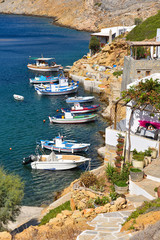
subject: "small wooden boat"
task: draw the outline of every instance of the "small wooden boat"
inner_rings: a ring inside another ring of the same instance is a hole
[[[40,76],[38,77],[37,77],[29,79],[29,82],[32,84],[39,84],[44,83],[45,84],[46,83],[57,82],[59,79],[58,75],[57,77],[49,76]]]
[[[68,82],[68,79],[66,78],[60,78],[59,80],[59,84],[54,83],[45,85],[41,85],[35,86],[35,89],[39,95],[48,95],[50,96],[55,95],[59,95],[70,94],[76,92],[78,89],[78,83],[71,82],[73,83],[69,84]]]
[[[63,68],[62,67],[61,65],[57,65],[55,62],[51,62],[49,65],[49,61],[53,60],[55,58],[43,58],[45,57],[38,58],[34,57],[29,59],[37,61],[35,62],[37,63],[29,64],[27,65],[28,69],[36,71],[58,71]]]
[[[42,148],[46,148],[47,149],[62,152],[60,151],[65,152],[70,152],[75,153],[73,152],[87,151],[89,146],[90,146],[90,144],[80,143],[75,142],[77,141],[68,140],[64,140],[64,137],[62,136],[59,136],[55,137],[52,141],[46,140],[40,140],[41,146]]]
[[[75,105],[70,108],[61,108],[61,110],[62,112],[69,111],[72,113],[85,113],[97,111],[100,105],[83,106],[80,105],[80,103],[75,103],[73,104]]]
[[[55,154],[52,150],[51,154],[47,155],[31,155],[27,158],[24,158],[23,163],[25,165],[30,163],[32,169],[51,170],[67,170],[75,168],[91,160],[89,159],[91,158],[86,158],[82,156],[74,155],[55,155]]]
[[[55,116],[51,117],[49,115],[49,119],[50,123],[71,123],[69,124],[74,123],[84,123],[88,122],[95,121],[97,115],[95,114],[78,115],[76,116],[69,111],[66,112],[65,111],[63,116],[62,114],[54,117]]]
[[[83,96],[85,97],[81,96],[74,96],[76,97],[71,97],[66,99],[66,102],[69,103],[73,103],[78,102],[82,103],[85,102],[89,102],[93,101],[95,97],[93,96]]]
[[[15,94],[13,95],[14,99],[21,101],[25,100],[24,99],[24,97],[20,95]]]

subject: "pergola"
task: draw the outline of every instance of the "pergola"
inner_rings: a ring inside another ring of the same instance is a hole
[[[148,79],[148,83],[150,81],[151,85],[150,86],[148,85],[148,90],[147,87],[147,83],[145,89],[145,82],[141,81],[137,86],[134,87],[137,88],[137,90],[140,83],[142,86],[142,93],[144,96],[144,100],[147,96],[148,97],[147,101],[143,103],[140,100],[140,92],[137,92],[137,95],[135,94],[136,90],[134,92],[134,88],[133,86],[131,91],[130,89],[129,89],[123,92],[123,96],[115,102],[114,124],[114,128],[116,131],[117,121],[117,112],[118,104],[120,104],[122,106],[131,108],[131,112],[129,120],[128,137],[129,148],[128,149],[128,160],[130,160],[130,156],[131,142],[130,138],[131,122],[133,115],[135,110],[145,111],[150,113],[151,114],[160,113],[160,91],[159,86],[160,88],[160,82],[157,80],[154,81],[152,78],[150,80]],[[157,83],[157,91],[154,90],[156,89],[155,87]],[[149,110],[148,106],[152,106],[151,110],[150,108]],[[133,105],[129,103],[131,103],[132,100],[134,103]],[[155,96],[155,98],[152,97]],[[155,86],[154,84],[155,81]]]
[[[130,54],[133,58],[134,56],[135,61],[137,58],[137,48],[140,47],[150,47],[151,57],[152,58],[154,54],[154,48],[155,46],[157,50],[157,47],[160,47],[160,42],[153,42],[137,41],[128,41],[127,43],[130,47]],[[158,55],[156,51],[156,56]],[[135,49],[135,51],[132,50]],[[135,56],[134,54],[135,52]]]

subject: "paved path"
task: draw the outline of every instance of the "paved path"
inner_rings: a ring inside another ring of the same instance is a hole
[[[145,174],[148,175],[158,178],[160,178],[160,158],[156,158],[158,159],[154,159],[151,163],[152,164],[150,164],[146,167],[144,169]]]
[[[90,222],[88,224],[93,227],[94,227],[94,230],[86,230],[81,233],[77,238],[77,240],[117,240],[115,239],[124,240],[129,240],[131,236],[134,236],[130,233],[126,233],[128,232],[122,233],[120,232],[121,228],[121,225],[131,213],[133,211],[117,211],[119,212],[115,212],[100,214],[96,217]]]

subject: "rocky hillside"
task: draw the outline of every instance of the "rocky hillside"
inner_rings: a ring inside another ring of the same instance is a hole
[[[68,26],[80,30],[92,31],[96,31],[104,27],[114,26],[121,25],[130,25],[134,24],[134,18],[142,18],[143,20],[152,15],[156,14],[160,7],[159,1],[155,0],[141,0],[137,2],[136,0],[128,1],[130,0],[120,0],[122,1],[114,0],[58,0],[60,1],[52,0],[0,0],[0,13],[7,13],[33,15],[46,16],[50,17],[54,17],[57,23],[61,25]]]

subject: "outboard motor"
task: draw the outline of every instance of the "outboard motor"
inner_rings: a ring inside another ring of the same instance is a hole
[[[33,155],[28,156],[30,157],[23,158],[22,164],[25,165],[26,165],[32,162],[37,161],[37,156]]]

